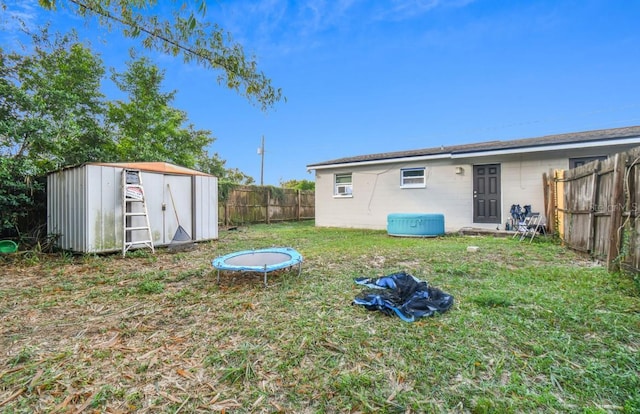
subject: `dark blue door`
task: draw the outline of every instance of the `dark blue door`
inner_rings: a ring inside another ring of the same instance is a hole
[[[474,181],[473,194],[473,214],[474,222],[479,223],[501,223],[501,213],[500,164],[489,164],[487,165],[474,165],[473,169],[474,171],[473,177]]]

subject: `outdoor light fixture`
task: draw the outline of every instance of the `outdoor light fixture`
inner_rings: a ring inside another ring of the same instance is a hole
[[[455,169],[455,173],[458,174],[463,174],[464,172],[464,168],[460,166],[456,166]]]

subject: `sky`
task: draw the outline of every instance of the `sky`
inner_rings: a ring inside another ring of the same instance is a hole
[[[145,54],[165,72],[164,91],[176,90],[173,106],[186,112],[189,120],[197,129],[210,130],[216,139],[209,151],[218,153],[229,168],[237,168],[264,185],[276,185],[289,180],[314,180],[313,172],[307,172],[307,165],[343,157],[497,140],[507,140],[582,131],[640,125],[640,0],[319,0],[295,1],[277,0],[208,0],[205,18],[228,30],[276,87],[281,89],[286,99],[265,112],[235,92],[217,84],[218,73],[185,63],[179,58],[151,53]],[[34,0],[7,0],[34,26],[52,20],[57,27],[73,27],[100,53],[106,65],[123,71],[130,47],[143,50],[135,41],[125,39],[116,31],[86,27],[74,17],[63,12],[43,11]],[[161,10],[182,3],[159,0]],[[258,152],[263,136],[265,142],[264,163]],[[10,41],[6,28],[1,41]],[[104,87],[108,97],[117,91]]]

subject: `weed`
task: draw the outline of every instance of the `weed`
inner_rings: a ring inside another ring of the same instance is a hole
[[[139,282],[136,288],[136,293],[141,294],[157,294],[163,292],[164,288],[164,284],[158,281],[150,280],[144,280]]]
[[[9,365],[13,367],[20,364],[24,364],[30,361],[34,355],[34,349],[30,347],[23,348],[15,355],[9,360]]]
[[[114,389],[111,385],[106,385],[101,388],[96,394],[93,399],[90,405],[93,408],[99,408],[105,405],[106,403],[111,397],[114,393]]]

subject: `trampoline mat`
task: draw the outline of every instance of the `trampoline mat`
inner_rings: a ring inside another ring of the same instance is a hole
[[[291,260],[292,256],[286,253],[274,252],[248,252],[224,260],[224,265],[239,266],[266,266],[268,267],[285,263]]]

